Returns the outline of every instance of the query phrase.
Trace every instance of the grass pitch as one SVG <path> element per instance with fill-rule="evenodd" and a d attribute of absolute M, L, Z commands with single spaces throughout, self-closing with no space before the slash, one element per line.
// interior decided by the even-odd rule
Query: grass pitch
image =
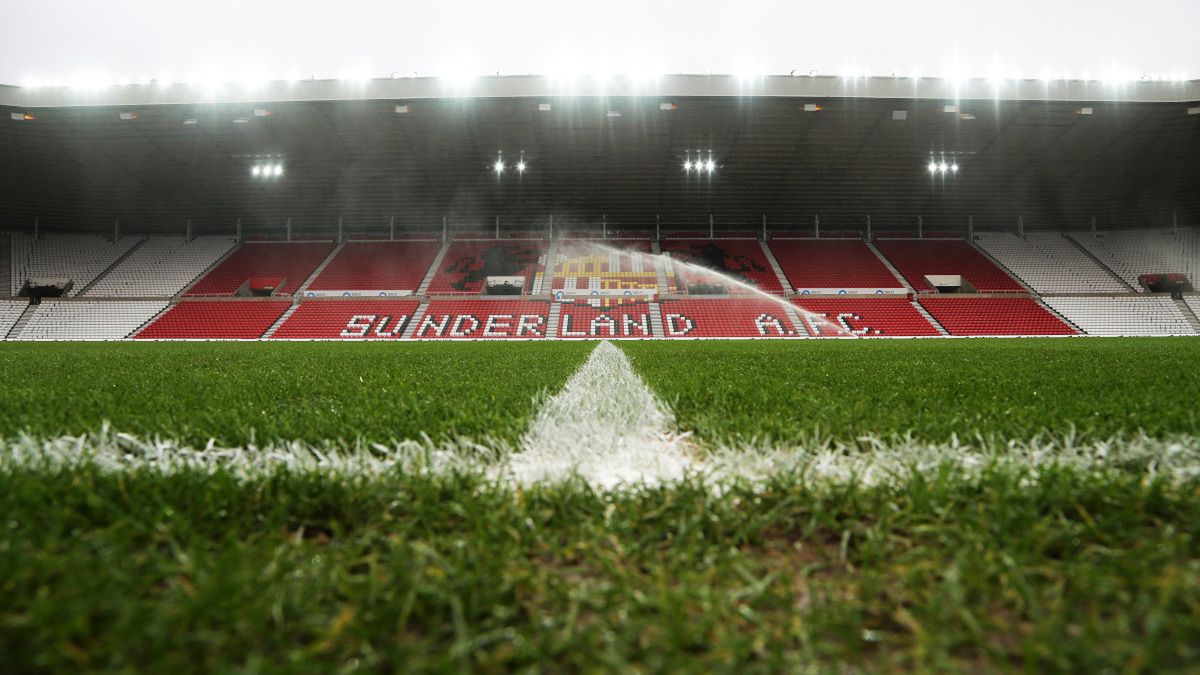
<path fill-rule="evenodd" d="M 1096 440 L 1143 431 L 1187 470 L 1167 474 L 1153 457 L 1130 463 L 1002 463 L 967 472 L 936 462 L 894 466 L 889 481 L 821 480 L 804 471 L 717 486 L 696 479 L 640 490 L 597 491 L 578 481 L 519 488 L 472 469 L 424 472 L 397 465 L 378 473 L 333 472 L 309 465 L 245 474 L 234 470 L 0 462 L 0 656 L 12 672 L 277 672 L 594 670 L 782 672 L 1032 670 L 1186 672 L 1200 662 L 1200 484 L 1196 410 L 1200 340 L 1075 340 L 621 343 L 636 368 L 704 447 L 850 441 L 839 453 L 890 447 L 980 433 L 1005 441 L 1066 432 Z M 560 387 L 589 354 L 590 344 L 311 344 L 0 345 L 0 461 L 44 436 L 95 430 L 105 418 L 118 430 L 161 435 L 200 445 L 211 435 L 228 444 L 267 439 L 310 441 L 493 438 L 500 446 L 516 445 L 542 397 Z M 853 450 L 860 433 L 895 442 Z"/>

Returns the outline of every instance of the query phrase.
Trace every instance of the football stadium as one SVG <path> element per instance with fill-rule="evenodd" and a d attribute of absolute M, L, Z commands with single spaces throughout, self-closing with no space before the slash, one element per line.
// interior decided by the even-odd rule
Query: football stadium
<path fill-rule="evenodd" d="M 1195 672 L 1200 655 L 1200 79 L 784 74 L 391 75 L 202 83 L 154 79 L 99 87 L 48 81 L 0 86 L 0 669 L 9 672 L 1010 672 Z"/>

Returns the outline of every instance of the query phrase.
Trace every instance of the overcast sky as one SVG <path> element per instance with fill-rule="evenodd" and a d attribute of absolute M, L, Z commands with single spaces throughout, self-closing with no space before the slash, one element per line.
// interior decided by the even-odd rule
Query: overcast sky
<path fill-rule="evenodd" d="M 236 79 L 251 74 L 266 77 L 413 74 L 617 72 L 796 72 L 949 75 L 1024 75 L 1183 74 L 1200 78 L 1200 0 L 967 0 L 923 2 L 827 0 L 823 2 L 614 0 L 599 2 L 548 0 L 477 2 L 426 0 L 418 2 L 227 0 L 0 0 L 0 82 L 18 84 L 33 78 L 68 80 L 100 76 L 112 80 L 170 76 L 173 80 Z"/>

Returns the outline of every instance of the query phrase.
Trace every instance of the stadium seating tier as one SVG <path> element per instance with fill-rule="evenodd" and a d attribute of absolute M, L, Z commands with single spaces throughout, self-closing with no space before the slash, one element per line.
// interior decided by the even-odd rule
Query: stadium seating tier
<path fill-rule="evenodd" d="M 345 244 L 309 286 L 307 290 L 322 291 L 356 290 L 399 291 L 415 291 L 419 286 L 441 246 L 441 241 L 393 241 L 351 242 Z"/>
<path fill-rule="evenodd" d="M 1079 333 L 1029 296 L 1009 298 L 956 296 L 920 296 L 918 301 L 951 335 L 960 336 L 1073 335 Z"/>
<path fill-rule="evenodd" d="M 546 337 L 550 303 L 542 301 L 501 300 L 437 300 L 429 302 L 412 335 L 417 339 L 538 339 Z"/>
<path fill-rule="evenodd" d="M 778 302 L 755 297 L 741 298 L 718 298 L 664 301 L 659 304 L 665 338 L 741 337 L 746 338 L 789 337 L 806 335 L 804 329 L 795 325 L 790 307 L 783 301 Z"/>
<path fill-rule="evenodd" d="M 776 240 L 769 243 L 772 252 L 793 289 L 801 291 L 807 289 L 820 289 L 830 291 L 842 289 L 856 289 L 870 291 L 877 289 L 902 289 L 903 285 L 862 240 L 823 240 L 811 239 L 807 240 Z"/>
<path fill-rule="evenodd" d="M 321 299 L 317 300 L 304 300 L 273 333 L 271 339 L 347 339 L 351 340 L 378 339 L 400 339 L 419 304 L 418 300 L 364 299 Z"/>
<path fill-rule="evenodd" d="M 291 301 L 275 300 L 185 300 L 173 306 L 135 336 L 136 339 L 259 339 L 291 306 Z"/>
<path fill-rule="evenodd" d="M 428 288 L 429 294 L 480 294 L 488 276 L 516 276 L 524 278 L 526 290 L 531 288 L 532 277 L 536 267 L 544 258 L 547 242 L 540 240 L 497 240 L 475 241 L 454 241 L 449 248 Z"/>
<path fill-rule="evenodd" d="M 818 336 L 844 336 L 846 332 L 864 337 L 935 336 L 940 335 L 936 328 L 919 312 L 907 296 L 892 297 L 886 296 L 844 296 L 831 298 L 815 297 L 793 297 L 793 303 L 803 310 L 801 317 L 811 334 Z"/>
<path fill-rule="evenodd" d="M 186 292 L 187 296 L 232 296 L 251 278 L 276 278 L 285 280 L 275 291 L 274 295 L 289 295 L 295 293 L 334 248 L 332 241 L 316 242 L 282 242 L 246 243 L 204 276 Z"/>
<path fill-rule="evenodd" d="M 746 293 L 751 291 L 724 283 L 722 276 L 707 274 L 703 271 L 675 264 L 675 260 L 715 271 L 747 283 L 764 292 L 783 295 L 784 291 L 759 242 L 755 240 L 663 240 L 660 245 L 662 252 L 671 256 L 670 266 L 675 274 L 668 274 L 668 292 L 683 292 L 693 285 L 702 284 L 724 284 L 726 293 Z"/>
<path fill-rule="evenodd" d="M 887 257 L 913 288 L 919 291 L 934 291 L 934 287 L 925 279 L 926 275 L 960 275 L 979 292 L 1023 291 L 1024 287 L 967 242 L 959 240 L 881 240 L 876 242 L 876 247 Z"/>

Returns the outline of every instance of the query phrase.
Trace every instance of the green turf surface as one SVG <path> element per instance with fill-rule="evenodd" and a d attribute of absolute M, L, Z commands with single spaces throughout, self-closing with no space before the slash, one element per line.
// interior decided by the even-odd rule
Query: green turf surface
<path fill-rule="evenodd" d="M 437 441 L 462 436 L 477 440 L 492 437 L 509 444 L 517 440 L 536 409 L 535 398 L 557 390 L 584 361 L 592 344 L 560 343 L 365 343 L 5 343 L 0 346 L 0 435 L 9 436 L 25 430 L 37 435 L 77 434 L 95 430 L 107 419 L 117 430 L 150 436 L 155 434 L 201 445 L 210 438 L 243 445 L 250 439 L 321 440 L 362 438 L 373 441 L 419 438 L 422 432 Z"/>
<path fill-rule="evenodd" d="M 223 475 L 101 474 L 87 467 L 59 473 L 0 472 L 0 649 L 7 672 L 326 672 L 412 670 L 501 672 L 521 668 L 558 672 L 588 670 L 680 672 L 897 672 L 962 671 L 1183 672 L 1200 661 L 1200 505 L 1194 483 L 1174 487 L 1136 474 L 1042 471 L 1034 487 L 1018 472 L 998 470 L 973 481 L 914 480 L 900 487 L 813 492 L 787 479 L 755 491 L 735 489 L 720 495 L 693 486 L 600 496 L 574 485 L 514 492 L 483 485 L 468 477 L 384 477 L 362 482 L 325 475 L 283 475 L 241 483 Z"/>
<path fill-rule="evenodd" d="M 1152 435 L 1200 432 L 1200 340 L 1189 338 L 1042 339 L 942 340 L 624 342 L 620 345 L 649 386 L 674 409 L 679 425 L 707 443 L 777 442 L 787 444 L 823 435 L 847 441 L 861 435 L 913 434 L 920 439 L 942 441 L 954 434 L 967 438 L 976 433 L 1023 440 L 1045 431 L 1060 436 L 1073 426 L 1081 438 L 1104 438 L 1140 430 Z"/>

